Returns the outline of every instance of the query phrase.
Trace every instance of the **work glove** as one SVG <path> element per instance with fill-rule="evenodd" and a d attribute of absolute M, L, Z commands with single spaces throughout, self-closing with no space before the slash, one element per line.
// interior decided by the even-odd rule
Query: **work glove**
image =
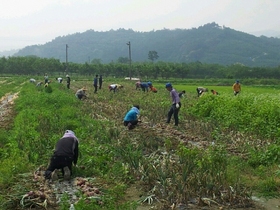
<path fill-rule="evenodd" d="M 177 102 L 176 105 L 177 110 L 180 106 Z"/>

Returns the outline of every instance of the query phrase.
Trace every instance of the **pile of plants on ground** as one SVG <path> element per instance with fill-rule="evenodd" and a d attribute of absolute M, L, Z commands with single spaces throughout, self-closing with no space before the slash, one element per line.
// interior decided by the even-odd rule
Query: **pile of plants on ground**
<path fill-rule="evenodd" d="M 177 128 L 164 122 L 171 103 L 169 93 L 160 85 L 157 93 L 136 91 L 133 82 L 119 80 L 125 87 L 115 93 L 109 91 L 107 87 L 111 81 L 106 81 L 103 88 L 94 93 L 91 81 L 76 81 L 71 83 L 71 89 L 66 89 L 66 84 L 53 82 L 47 87 L 37 87 L 23 78 L 13 86 L 20 88 L 19 94 L 12 106 L 13 118 L 9 131 L 1 128 L 0 147 L 1 152 L 0 185 L 1 189 L 0 200 L 1 209 L 68 209 L 72 203 L 76 209 L 136 209 L 139 205 L 157 209 L 204 208 L 212 209 L 249 208 L 257 205 L 251 200 L 252 195 L 265 196 L 278 196 L 279 186 L 279 165 L 278 126 L 279 101 L 275 95 L 255 95 L 245 94 L 235 97 L 231 94 L 215 96 L 207 94 L 198 99 L 195 92 L 188 92 L 181 101 L 180 124 Z M 45 180 L 43 176 L 56 143 L 67 129 L 74 130 L 80 141 L 80 156 L 71 181 L 67 183 L 61 179 L 54 182 Z M 124 115 L 135 104 L 140 105 L 142 123 L 133 130 L 129 130 L 122 123 Z M 79 101 L 75 96 L 75 91 L 82 87 L 87 87 L 87 99 Z M 127 193 L 132 186 L 137 188 L 137 199 L 129 199 Z M 10 93 L 17 92 L 18 88 L 5 91 Z"/>

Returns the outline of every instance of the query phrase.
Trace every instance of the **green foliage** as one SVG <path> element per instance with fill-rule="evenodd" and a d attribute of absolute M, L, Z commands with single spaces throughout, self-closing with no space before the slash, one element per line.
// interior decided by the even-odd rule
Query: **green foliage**
<path fill-rule="evenodd" d="M 280 108 L 278 98 L 273 94 L 263 94 L 257 96 L 253 94 L 247 93 L 241 95 L 237 97 L 227 94 L 221 95 L 217 97 L 212 95 L 206 95 L 200 98 L 195 105 L 192 106 L 189 110 L 189 114 L 199 117 L 206 118 L 220 127 L 224 129 L 231 129 L 253 134 L 267 138 L 272 138 L 274 139 L 280 136 L 279 126 L 280 118 Z"/>
<path fill-rule="evenodd" d="M 253 149 L 250 150 L 250 157 L 248 161 L 248 162 L 252 167 L 256 167 L 261 166 L 261 165 L 266 166 L 274 164 L 279 164 L 280 162 L 280 146 L 278 145 L 274 145 L 274 144 L 272 145 L 267 146 L 269 147 L 260 148 L 259 150 Z"/>

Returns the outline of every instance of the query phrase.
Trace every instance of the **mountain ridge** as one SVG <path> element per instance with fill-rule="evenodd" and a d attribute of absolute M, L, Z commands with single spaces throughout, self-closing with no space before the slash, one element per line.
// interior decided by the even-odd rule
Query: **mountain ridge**
<path fill-rule="evenodd" d="M 198 61 L 206 63 L 215 63 L 225 65 L 229 65 L 239 63 L 249 66 L 278 66 L 280 58 L 280 38 L 269 38 L 264 36 L 258 37 L 254 35 L 238 31 L 227 27 L 220 26 L 214 22 L 203 25 L 197 28 L 187 29 L 177 29 L 171 30 L 169 29 L 155 30 L 148 32 L 138 32 L 131 29 L 122 29 L 98 32 L 91 29 L 81 33 L 78 32 L 70 35 L 56 37 L 55 39 L 42 45 L 32 45 L 19 50 L 14 56 L 28 56 L 32 55 L 40 57 L 59 59 L 62 62 L 66 62 L 66 53 L 68 62 L 83 63 L 90 62 L 94 59 L 98 59 L 104 63 L 115 62 L 121 57 L 128 57 L 128 49 L 127 42 L 130 41 L 131 45 L 132 62 L 148 62 L 148 51 L 156 51 L 159 56 L 158 61 L 171 62 L 194 62 Z M 66 51 L 66 43 L 69 48 Z"/>

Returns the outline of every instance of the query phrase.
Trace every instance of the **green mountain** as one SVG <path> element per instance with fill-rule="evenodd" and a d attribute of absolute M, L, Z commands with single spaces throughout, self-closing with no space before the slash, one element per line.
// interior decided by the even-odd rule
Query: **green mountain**
<path fill-rule="evenodd" d="M 203 63 L 215 63 L 225 65 L 229 65 L 239 63 L 249 66 L 267 66 L 272 67 L 280 65 L 280 38 L 270 38 L 263 36 L 259 37 L 231 29 L 227 27 L 222 27 L 215 23 L 210 23 L 197 28 L 169 30 L 170 29 L 159 30 L 147 32 L 137 32 L 137 31 L 121 29 L 102 32 L 91 30 L 85 32 L 59 37 L 43 45 L 36 45 L 28 46 L 18 51 L 14 56 L 24 56 L 33 55 L 48 58 L 56 58 L 65 63 L 67 57 L 68 62 L 83 63 L 98 59 L 105 63 L 116 61 L 120 58 L 125 58 L 129 57 L 129 49 L 127 43 L 129 40 L 131 44 L 131 56 L 132 62 L 139 62 L 148 61 L 148 55 L 149 51 L 156 51 L 159 57 L 156 61 L 175 62 L 194 62 L 199 61 Z"/>

